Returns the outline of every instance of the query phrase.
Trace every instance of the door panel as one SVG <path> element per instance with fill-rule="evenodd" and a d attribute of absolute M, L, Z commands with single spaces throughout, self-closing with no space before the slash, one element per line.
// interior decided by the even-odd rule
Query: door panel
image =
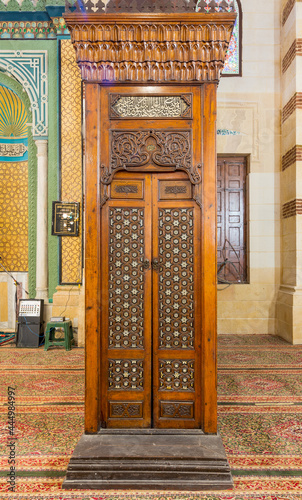
<path fill-rule="evenodd" d="M 102 304 L 108 304 L 102 308 L 103 318 L 101 340 L 103 357 L 102 372 L 102 385 L 104 397 L 102 402 L 103 424 L 110 427 L 147 427 L 151 425 L 151 367 L 150 363 L 151 351 L 151 266 L 145 265 L 145 261 L 151 261 L 151 234 L 150 230 L 151 218 L 151 177 L 137 174 L 130 182 L 128 178 L 116 180 L 110 188 L 114 198 L 117 193 L 123 195 L 124 199 L 110 199 L 102 211 L 102 232 L 104 236 L 102 251 Z M 144 200 L 133 199 L 139 192 Z M 138 192 L 131 186 L 140 186 Z M 127 189 L 115 190 L 121 186 Z"/>
<path fill-rule="evenodd" d="M 153 175 L 153 264 L 153 309 L 153 381 L 154 423 L 155 427 L 198 427 L 200 423 L 200 407 L 195 402 L 196 396 L 200 394 L 200 318 L 198 312 L 200 308 L 200 295 L 198 275 L 200 271 L 200 254 L 198 242 L 200 241 L 200 210 L 194 201 L 186 199 L 180 201 L 179 194 L 186 198 L 188 194 L 187 175 L 177 174 L 170 177 L 165 174 Z M 169 194 L 174 194 L 175 200 L 161 201 L 162 184 L 170 186 Z M 171 189 L 174 183 L 175 189 Z"/>

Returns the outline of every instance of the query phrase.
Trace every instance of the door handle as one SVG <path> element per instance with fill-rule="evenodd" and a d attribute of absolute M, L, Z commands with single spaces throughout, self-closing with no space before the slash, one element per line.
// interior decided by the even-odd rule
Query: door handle
<path fill-rule="evenodd" d="M 148 270 L 150 267 L 150 261 L 147 259 L 145 259 L 142 264 L 142 266 L 144 270 Z"/>
<path fill-rule="evenodd" d="M 157 271 L 161 268 L 160 267 L 159 260 L 156 258 L 155 257 L 152 261 L 152 268 Z"/>

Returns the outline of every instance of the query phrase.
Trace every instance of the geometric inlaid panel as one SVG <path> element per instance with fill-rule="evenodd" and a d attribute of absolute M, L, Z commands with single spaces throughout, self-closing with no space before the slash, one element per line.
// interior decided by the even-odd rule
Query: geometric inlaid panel
<path fill-rule="evenodd" d="M 160 208 L 158 218 L 159 272 L 159 349 L 194 349 L 194 264 L 193 260 L 194 246 L 193 238 L 194 226 L 194 208 L 189 208 Z"/>
<path fill-rule="evenodd" d="M 115 359 L 109 359 L 108 381 L 109 385 L 109 390 L 143 390 L 143 360 Z"/>
<path fill-rule="evenodd" d="M 145 247 L 144 238 L 144 208 L 109 208 L 109 348 L 123 348 L 140 349 L 144 347 L 144 273 L 142 265 L 144 260 Z"/>
<path fill-rule="evenodd" d="M 159 390 L 180 392 L 181 391 L 194 391 L 194 368 L 195 360 L 165 360 L 159 359 Z"/>

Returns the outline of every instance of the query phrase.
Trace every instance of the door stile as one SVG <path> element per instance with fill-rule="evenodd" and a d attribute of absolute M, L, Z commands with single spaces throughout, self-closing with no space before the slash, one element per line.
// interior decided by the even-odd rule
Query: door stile
<path fill-rule="evenodd" d="M 85 331 L 86 335 L 85 344 L 85 433 L 97 433 L 99 425 L 100 402 L 101 398 L 100 387 L 101 343 L 100 326 L 101 322 L 100 309 L 100 301 L 101 287 L 99 261 L 100 257 L 100 211 L 98 207 L 99 193 L 98 166 L 100 130 L 97 126 L 99 121 L 100 89 L 98 84 L 87 83 L 85 87 L 86 91 L 86 104 L 85 108 L 86 130 L 90 131 L 85 138 L 86 147 L 85 156 L 85 207 L 84 211 L 85 221 Z"/>
<path fill-rule="evenodd" d="M 216 175 L 217 170 L 216 145 L 215 141 L 216 135 L 216 96 L 217 84 L 213 83 L 204 84 L 203 127 L 203 156 L 202 209 L 202 235 L 201 244 L 202 266 L 202 281 L 203 285 L 202 292 L 203 328 L 202 345 L 202 373 L 204 374 L 202 392 L 203 428 L 205 433 L 213 434 L 217 433 L 217 262 L 216 239 L 217 226 L 216 219 L 216 200 L 217 196 Z"/>
<path fill-rule="evenodd" d="M 103 230 L 102 263 L 102 271 L 103 283 L 108 283 L 108 287 L 103 286 L 102 303 L 102 390 L 105 397 L 102 398 L 102 418 L 103 426 L 124 428 L 131 427 L 151 427 L 151 369 L 150 365 L 151 343 L 151 269 L 144 269 L 143 265 L 145 260 L 151 261 L 151 175 L 132 174 L 135 179 L 145 178 L 144 200 L 111 200 L 107 202 L 102 211 Z M 143 316 L 143 337 L 135 337 L 135 345 L 131 343 L 132 326 L 134 330 L 141 319 L 140 300 L 142 294 L 144 303 Z M 143 233 L 144 251 L 132 260 L 135 250 L 133 245 L 140 241 Z M 118 340 L 117 334 L 112 332 L 117 325 L 123 332 L 127 329 L 127 337 L 122 337 Z M 137 313 L 133 312 L 131 297 L 133 289 L 137 295 Z M 126 222 L 129 228 L 137 227 L 136 232 L 125 236 L 127 228 Z M 130 277 L 130 281 L 126 281 L 132 269 L 137 272 L 137 278 Z M 130 313 L 127 319 L 129 326 L 125 326 L 125 311 Z M 143 213 L 143 226 L 140 226 L 139 216 Z M 143 291 L 142 293 L 139 282 L 143 278 Z M 133 287 L 134 279 L 138 282 L 137 288 Z M 121 296 L 117 294 L 117 290 L 122 290 Z M 132 377 L 137 379 L 131 384 Z M 132 241 L 132 235 L 138 239 Z M 121 224 L 117 221 L 121 216 Z M 136 258 L 140 261 L 138 267 Z M 133 221 L 136 216 L 137 223 Z M 128 237 L 130 244 L 126 243 Z M 129 272 L 125 270 L 128 265 Z M 137 267 L 131 267 L 133 263 Z M 120 241 L 122 246 L 118 247 Z"/>

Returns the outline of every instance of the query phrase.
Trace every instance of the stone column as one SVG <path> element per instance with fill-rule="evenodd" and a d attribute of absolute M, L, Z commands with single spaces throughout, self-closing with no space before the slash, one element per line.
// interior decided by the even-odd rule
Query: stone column
<path fill-rule="evenodd" d="M 37 156 L 38 160 L 37 165 L 37 234 L 36 257 L 36 298 L 48 300 L 48 223 L 47 216 L 48 194 L 48 159 L 47 155 L 48 149 L 48 141 L 43 139 L 35 140 L 37 148 Z"/>
<path fill-rule="evenodd" d="M 302 199 L 302 129 L 301 125 L 302 113 L 302 57 L 301 53 L 302 43 L 302 2 L 297 0 L 284 0 L 283 4 L 282 21 L 281 65 L 282 77 L 282 161 L 281 184 L 282 220 L 282 284 L 279 291 L 277 302 L 277 334 L 294 344 L 302 344 L 302 338 Z"/>

